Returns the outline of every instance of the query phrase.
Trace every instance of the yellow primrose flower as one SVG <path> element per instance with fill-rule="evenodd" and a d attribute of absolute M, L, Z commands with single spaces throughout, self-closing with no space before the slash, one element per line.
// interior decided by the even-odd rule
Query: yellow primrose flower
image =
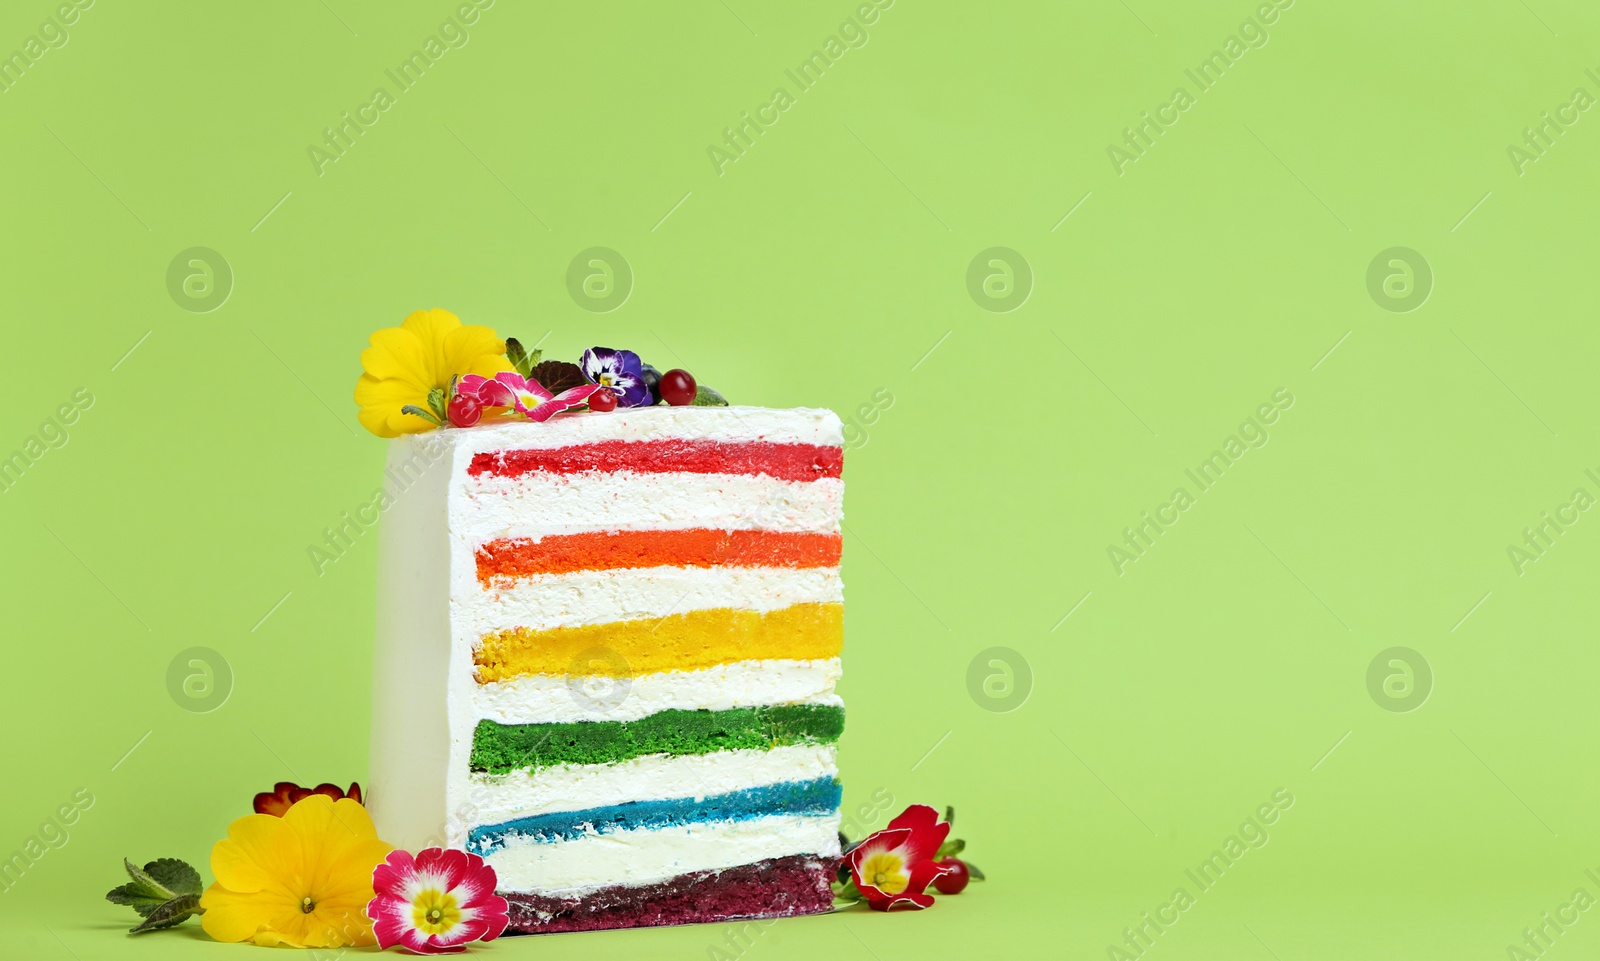
<path fill-rule="evenodd" d="M 233 821 L 227 837 L 212 848 L 211 867 L 217 881 L 202 896 L 202 926 L 209 936 L 223 942 L 252 941 L 261 946 L 327 947 L 364 946 L 376 943 L 365 907 L 374 896 L 373 872 L 394 847 L 378 839 L 373 822 L 362 804 L 350 799 L 333 800 L 324 795 L 311 795 L 296 803 L 281 817 L 257 813 Z"/>
<path fill-rule="evenodd" d="M 359 420 L 371 433 L 387 438 L 434 429 L 437 425 L 422 416 L 401 412 L 409 404 L 429 411 L 429 393 L 435 389 L 448 391 L 453 376 L 474 373 L 490 379 L 498 373 L 515 369 L 505 357 L 506 345 L 488 326 L 463 326 L 456 315 L 444 309 L 414 311 L 400 327 L 380 329 L 370 337 L 371 346 L 360 355 L 364 372 L 355 388 L 354 399 L 360 407 Z"/>

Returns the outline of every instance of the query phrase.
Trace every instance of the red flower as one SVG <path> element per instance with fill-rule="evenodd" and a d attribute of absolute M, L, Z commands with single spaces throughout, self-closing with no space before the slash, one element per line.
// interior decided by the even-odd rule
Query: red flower
<path fill-rule="evenodd" d="M 508 923 L 508 901 L 494 894 L 497 874 L 480 856 L 453 849 L 428 848 L 414 856 L 402 850 L 394 850 L 373 871 L 374 898 L 367 904 L 366 913 L 374 922 L 374 933 L 380 950 L 397 945 L 419 954 L 457 953 L 463 951 L 466 943 L 477 940 L 488 941 L 501 935 Z"/>
<path fill-rule="evenodd" d="M 330 783 L 319 784 L 314 788 L 303 788 L 292 782 L 277 782 L 273 791 L 255 794 L 253 808 L 255 813 L 282 817 L 294 803 L 314 794 L 325 795 L 335 801 L 345 798 L 364 804 L 359 783 L 352 782 L 349 789 L 345 791 Z"/>
<path fill-rule="evenodd" d="M 934 897 L 925 893 L 928 886 L 937 878 L 949 872 L 950 868 L 936 864 L 934 857 L 950 831 L 950 824 L 939 822 L 937 813 L 931 806 L 917 804 L 908 808 L 884 829 L 867 837 L 844 858 L 855 885 L 872 909 L 888 911 L 898 908 L 922 909 L 933 905 Z"/>

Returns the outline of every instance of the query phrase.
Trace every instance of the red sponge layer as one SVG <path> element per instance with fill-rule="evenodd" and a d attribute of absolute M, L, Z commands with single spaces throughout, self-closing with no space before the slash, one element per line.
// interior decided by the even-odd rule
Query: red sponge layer
<path fill-rule="evenodd" d="M 551 449 L 527 449 L 477 453 L 467 470 L 472 477 L 486 473 L 494 476 L 515 477 L 538 471 L 566 474 L 586 471 L 681 472 L 708 474 L 766 475 L 789 482 L 841 477 L 843 449 L 839 447 L 765 442 L 729 442 L 672 439 L 651 441 L 609 441 Z"/>
<path fill-rule="evenodd" d="M 835 863 L 807 855 L 795 855 L 722 870 L 690 873 L 656 885 L 608 887 L 575 900 L 520 893 L 500 892 L 510 904 L 510 929 L 525 933 L 548 933 L 724 921 L 749 918 L 787 917 L 831 911 L 833 898 L 830 885 Z"/>

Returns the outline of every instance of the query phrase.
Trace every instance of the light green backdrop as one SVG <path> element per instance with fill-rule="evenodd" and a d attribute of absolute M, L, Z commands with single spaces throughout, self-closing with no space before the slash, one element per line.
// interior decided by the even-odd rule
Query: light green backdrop
<path fill-rule="evenodd" d="M 1570 0 L 1400 4 L 1307 0 L 1259 13 L 1251 2 L 895 3 L 857 32 L 853 3 L 494 4 L 458 34 L 444 0 L 287 0 L 274 4 L 94 3 L 58 35 L 44 0 L 14 0 L 0 9 L 0 52 L 25 49 L 0 95 L 0 289 L 4 295 L 2 452 L 40 454 L 0 495 L 6 646 L 0 854 L 21 846 L 82 787 L 94 803 L 0 900 L 0 955 L 33 959 L 237 957 L 188 931 L 127 940 L 130 913 L 100 901 L 125 856 L 207 858 L 209 846 L 271 781 L 364 778 L 375 534 L 317 574 L 306 549 L 377 488 L 384 446 L 359 428 L 350 396 L 367 333 L 435 305 L 572 358 L 592 343 L 633 348 L 660 366 L 685 366 L 741 404 L 829 406 L 858 420 L 848 458 L 846 801 L 955 803 L 970 853 L 992 879 L 917 916 L 850 914 L 779 923 L 741 952 L 754 958 L 1103 957 L 1146 912 L 1178 918 L 1147 952 L 1165 958 L 1499 958 L 1546 914 L 1577 920 L 1548 934 L 1563 958 L 1600 948 L 1600 915 L 1566 907 L 1578 887 L 1600 898 L 1595 629 L 1600 516 L 1566 504 L 1600 495 L 1593 297 L 1600 13 Z M 707 958 L 722 927 L 502 942 L 494 956 Z M 233 675 L 227 702 L 192 714 L 168 691 L 168 662 L 192 646 L 220 651 Z M 565 279 L 574 255 L 595 245 L 619 252 L 634 277 L 622 306 L 594 313 Z M 204 278 L 169 291 L 168 264 L 193 246 L 219 253 L 233 274 L 226 300 L 208 313 Z M 382 87 L 393 101 L 321 171 L 307 151 Z M 1187 876 L 1233 835 L 1254 840 L 1208 891 Z M 1545 515 L 1572 519 L 1536 561 L 1507 555 Z M 1134 561 L 1107 556 L 1148 513 L 1171 524 Z M 438 34 L 442 53 L 407 90 L 386 75 Z M 841 53 L 806 90 L 787 75 L 836 34 Z M 735 161 L 710 153 L 745 116 L 770 118 Z M 1207 491 L 1188 476 L 1233 435 L 1237 457 Z M 1295 799 L 1263 833 L 1247 820 L 1281 788 Z M 40 427 L 82 388 L 70 427 Z"/>

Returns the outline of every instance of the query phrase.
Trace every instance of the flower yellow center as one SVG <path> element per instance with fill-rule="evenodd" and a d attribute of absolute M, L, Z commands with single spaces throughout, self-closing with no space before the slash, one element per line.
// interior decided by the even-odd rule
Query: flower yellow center
<path fill-rule="evenodd" d="M 461 921 L 461 913 L 456 900 L 452 894 L 430 888 L 419 893 L 413 902 L 413 921 L 416 928 L 427 935 L 444 934 Z"/>
<path fill-rule="evenodd" d="M 531 410 L 535 408 L 543 402 L 544 399 L 532 393 L 523 393 L 518 396 L 524 408 Z"/>
<path fill-rule="evenodd" d="M 300 906 L 303 913 L 308 914 L 312 913 L 315 909 L 315 904 L 312 898 L 308 896 L 303 898 Z"/>
<path fill-rule="evenodd" d="M 608 373 L 604 373 L 599 376 L 598 381 L 599 385 L 605 387 L 612 386 L 613 380 L 612 375 Z"/>
<path fill-rule="evenodd" d="M 861 876 L 870 884 L 889 895 L 898 894 L 905 890 L 909 882 L 909 876 L 904 871 L 904 861 L 898 854 L 887 851 L 876 853 L 870 856 L 862 863 Z"/>

